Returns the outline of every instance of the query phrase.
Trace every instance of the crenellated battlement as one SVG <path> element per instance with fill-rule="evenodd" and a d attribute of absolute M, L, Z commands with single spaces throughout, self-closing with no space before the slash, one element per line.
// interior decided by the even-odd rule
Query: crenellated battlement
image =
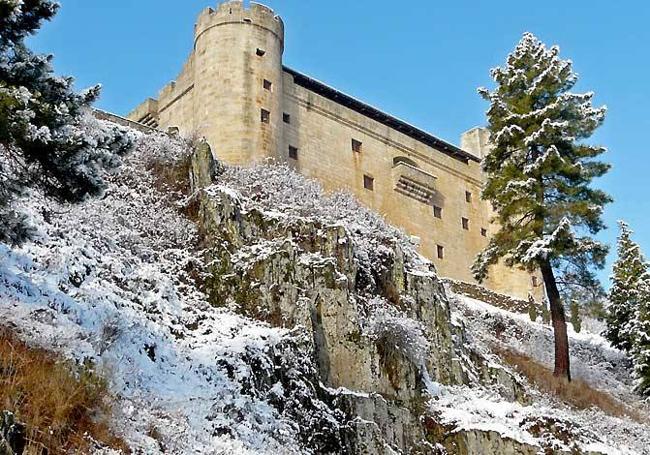
<path fill-rule="evenodd" d="M 271 32 L 283 43 L 284 39 L 284 25 L 282 19 L 270 8 L 264 5 L 256 3 L 252 3 L 247 8 L 241 0 L 234 0 L 219 4 L 216 9 L 210 8 L 204 9 L 200 14 L 195 25 L 195 44 L 202 34 L 211 28 L 226 24 L 249 24 L 253 26 L 261 27 Z"/>

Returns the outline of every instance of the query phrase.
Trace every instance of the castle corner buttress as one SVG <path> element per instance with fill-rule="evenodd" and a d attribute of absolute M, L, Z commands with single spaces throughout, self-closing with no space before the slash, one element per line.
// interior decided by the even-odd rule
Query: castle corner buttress
<path fill-rule="evenodd" d="M 197 135 L 205 137 L 217 157 L 230 165 L 248 165 L 270 158 L 285 162 L 304 175 L 318 180 L 326 190 L 347 190 L 368 206 L 385 216 L 388 221 L 420 239 L 420 252 L 434 263 L 440 276 L 474 284 L 470 269 L 477 253 L 486 246 L 494 227 L 490 222 L 491 208 L 479 197 L 485 179 L 479 163 L 490 145 L 487 130 L 475 128 L 463 134 L 460 148 L 343 93 L 308 76 L 283 65 L 284 23 L 269 7 L 254 3 L 247 7 L 240 1 L 231 1 L 203 10 L 195 23 L 193 49 L 177 79 L 161 89 L 156 99 L 147 99 L 128 115 L 130 120 L 161 129 L 176 128 L 185 136 Z M 530 294 L 539 300 L 543 294 L 542 279 L 537 275 L 496 264 L 484 286 L 495 291 L 525 299 Z"/>

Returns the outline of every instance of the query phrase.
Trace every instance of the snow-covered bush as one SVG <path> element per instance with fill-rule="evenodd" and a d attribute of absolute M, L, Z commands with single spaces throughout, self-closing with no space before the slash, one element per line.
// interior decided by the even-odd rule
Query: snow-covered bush
<path fill-rule="evenodd" d="M 369 305 L 369 315 L 364 324 L 364 333 L 378 344 L 384 343 L 402 354 L 414 364 L 419 367 L 423 366 L 431 344 L 426 337 L 421 323 L 408 317 L 384 300 L 380 298 L 374 298 Z"/>
<path fill-rule="evenodd" d="M 12 207 L 13 200 L 22 194 L 25 188 L 37 187 L 45 191 L 47 195 L 60 201 L 82 201 L 87 195 L 99 195 L 105 187 L 104 170 L 114 168 L 120 164 L 120 157 L 130 149 L 132 137 L 120 126 L 94 120 L 88 113 L 89 107 L 99 97 L 100 86 L 78 93 L 73 90 L 73 78 L 55 76 L 51 65 L 52 55 L 34 55 L 25 44 L 26 37 L 36 32 L 43 21 L 51 19 L 58 9 L 58 3 L 51 0 L 37 0 L 26 2 L 15 0 L 1 0 L 0 5 L 0 114 L 0 212 L 3 222 L 0 226 L 0 241 L 18 243 L 26 239 L 31 231 L 25 223 L 24 217 Z"/>
<path fill-rule="evenodd" d="M 249 167 L 229 167 L 219 178 L 219 182 L 238 190 L 251 203 L 263 209 L 281 212 L 291 217 L 304 218 L 326 225 L 341 225 L 345 227 L 355 245 L 355 253 L 363 270 L 380 270 L 387 256 L 392 255 L 392 245 L 398 245 L 408 257 L 414 260 L 418 257 L 411 239 L 401 231 L 390 225 L 377 213 L 360 204 L 353 196 L 345 192 L 326 193 L 320 184 L 299 174 L 287 165 L 270 162 Z"/>

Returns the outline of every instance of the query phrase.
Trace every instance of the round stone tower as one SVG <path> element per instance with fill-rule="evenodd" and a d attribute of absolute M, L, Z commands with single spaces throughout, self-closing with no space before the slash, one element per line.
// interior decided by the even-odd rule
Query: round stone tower
<path fill-rule="evenodd" d="M 205 136 L 217 157 L 230 164 L 245 165 L 271 157 L 278 156 L 281 137 L 282 119 L 283 78 L 282 59 L 284 44 L 284 28 L 282 20 L 268 7 L 253 2 L 247 9 L 242 1 L 229 1 L 219 5 L 216 10 L 209 8 L 201 13 L 195 26 L 194 43 L 194 102 L 195 126 L 199 134 Z"/>

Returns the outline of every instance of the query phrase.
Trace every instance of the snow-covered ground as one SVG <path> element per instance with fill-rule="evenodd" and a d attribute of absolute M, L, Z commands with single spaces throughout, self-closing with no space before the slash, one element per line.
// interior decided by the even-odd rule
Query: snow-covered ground
<path fill-rule="evenodd" d="M 163 137 L 146 137 L 111 181 L 104 197 L 76 205 L 59 205 L 32 193 L 21 205 L 39 231 L 36 240 L 14 249 L 0 244 L 0 320 L 34 343 L 55 350 L 79 362 L 91 359 L 108 378 L 118 399 L 115 409 L 115 424 L 134 450 L 149 453 L 297 453 L 298 427 L 268 403 L 277 398 L 278 388 L 252 393 L 243 389 L 252 383 L 258 368 L 272 368 L 271 355 L 278 344 L 292 340 L 296 335 L 209 305 L 191 277 L 202 272 L 195 226 L 175 209 L 179 198 L 165 196 L 155 189 L 153 174 L 147 170 L 152 160 L 173 163 L 188 149 Z"/>
<path fill-rule="evenodd" d="M 583 450 L 589 450 L 612 454 L 650 454 L 649 409 L 632 390 L 633 384 L 627 359 L 623 353 L 613 348 L 598 334 L 585 332 L 577 333 L 569 325 L 572 371 L 574 377 L 582 379 L 593 387 L 607 392 L 638 413 L 645 423 L 625 417 L 614 417 L 597 408 L 579 411 L 562 402 L 557 398 L 540 392 L 521 378 L 533 400 L 529 405 L 506 401 L 495 389 L 462 387 L 443 388 L 439 398 L 432 401 L 432 408 L 440 414 L 444 422 L 462 429 L 493 431 L 523 443 L 534 445 L 555 444 L 556 449 L 570 450 L 574 442 Z M 498 362 L 490 347 L 496 345 L 523 353 L 551 369 L 553 364 L 553 340 L 552 327 L 538 322 L 531 322 L 527 315 L 513 313 L 465 296 L 450 294 L 452 310 L 456 320 L 462 320 L 466 326 L 469 342 L 478 350 Z M 562 422 L 568 433 L 573 435 L 572 443 L 567 445 L 560 439 L 550 440 L 537 437 L 531 430 L 539 419 L 554 422 Z"/>

